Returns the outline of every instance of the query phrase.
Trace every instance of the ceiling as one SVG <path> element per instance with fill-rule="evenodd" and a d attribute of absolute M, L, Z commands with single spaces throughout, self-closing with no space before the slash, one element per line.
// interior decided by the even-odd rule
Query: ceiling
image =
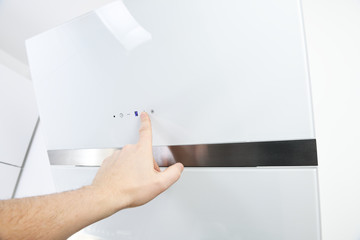
<path fill-rule="evenodd" d="M 0 0 L 0 48 L 17 59 L 26 64 L 27 64 L 27 60 L 24 41 L 33 36 L 83 14 L 99 7 L 114 0 Z"/>

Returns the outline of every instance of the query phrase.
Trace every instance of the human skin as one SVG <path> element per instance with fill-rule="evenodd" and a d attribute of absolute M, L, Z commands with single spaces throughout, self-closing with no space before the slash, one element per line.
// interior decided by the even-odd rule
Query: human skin
<path fill-rule="evenodd" d="M 122 209 L 139 206 L 148 202 L 167 189 L 179 179 L 184 168 L 181 163 L 174 164 L 161 172 L 153 158 L 152 149 L 152 134 L 150 118 L 144 111 L 141 115 L 141 124 L 138 143 L 133 145 L 127 145 L 121 150 L 115 152 L 109 157 L 104 160 L 91 185 L 72 191 L 36 197 L 0 201 L 0 239 L 66 239 L 76 232 L 93 223 L 110 216 Z"/>

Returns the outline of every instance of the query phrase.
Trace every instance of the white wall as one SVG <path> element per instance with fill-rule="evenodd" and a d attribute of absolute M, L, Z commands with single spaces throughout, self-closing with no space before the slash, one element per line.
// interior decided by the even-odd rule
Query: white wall
<path fill-rule="evenodd" d="M 310 64 L 310 69 L 312 81 L 316 131 L 318 145 L 320 190 L 323 239 L 328 240 L 349 239 L 360 240 L 360 106 L 360 0 L 303 0 L 305 17 L 305 24 L 307 35 Z"/>

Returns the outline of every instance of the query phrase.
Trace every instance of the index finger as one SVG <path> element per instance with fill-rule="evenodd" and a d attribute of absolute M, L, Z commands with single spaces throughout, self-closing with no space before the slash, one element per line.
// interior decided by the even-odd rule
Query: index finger
<path fill-rule="evenodd" d="M 139 139 L 138 144 L 141 146 L 149 147 L 152 148 L 152 131 L 150 118 L 146 112 L 142 112 L 140 116 L 141 121 L 141 125 L 139 131 Z"/>

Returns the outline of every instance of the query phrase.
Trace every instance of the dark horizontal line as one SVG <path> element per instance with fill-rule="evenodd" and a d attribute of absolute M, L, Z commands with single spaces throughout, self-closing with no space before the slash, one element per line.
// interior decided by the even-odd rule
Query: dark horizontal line
<path fill-rule="evenodd" d="M 306 140 L 275 141 L 263 142 L 254 142 L 238 143 L 216 144 L 193 145 L 179 146 L 172 146 L 168 147 L 173 157 L 173 159 L 184 164 L 184 166 L 195 167 L 245 167 L 268 166 L 317 166 L 318 164 L 317 158 L 316 141 L 315 139 L 310 139 Z"/>

